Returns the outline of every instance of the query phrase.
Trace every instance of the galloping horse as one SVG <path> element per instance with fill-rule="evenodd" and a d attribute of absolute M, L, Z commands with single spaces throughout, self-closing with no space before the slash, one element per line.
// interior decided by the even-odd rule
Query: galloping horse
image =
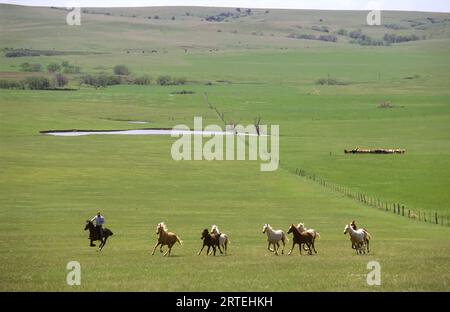
<path fill-rule="evenodd" d="M 264 224 L 262 234 L 266 233 L 268 238 L 268 250 L 275 253 L 275 255 L 278 255 L 279 243 L 280 239 L 282 241 L 283 245 L 282 254 L 284 254 L 285 242 L 289 240 L 283 230 L 273 230 L 271 226 L 268 224 Z M 274 247 L 273 251 L 270 247 L 271 243 Z"/>
<path fill-rule="evenodd" d="M 225 256 L 227 253 L 227 246 L 229 242 L 230 242 L 228 237 L 227 234 L 223 233 L 220 233 L 219 228 L 216 226 L 218 225 L 212 225 L 211 232 L 211 234 L 219 235 L 219 246 L 221 246 L 224 250 Z"/>
<path fill-rule="evenodd" d="M 99 247 L 101 251 L 102 249 L 106 243 L 108 237 L 113 235 L 113 232 L 107 228 L 103 228 L 103 237 L 100 237 L 99 233 L 91 220 L 87 220 L 86 223 L 84 230 L 89 230 L 89 234 L 90 244 L 91 247 L 94 247 L 96 245 L 92 243 L 97 240 L 101 241 Z"/>
<path fill-rule="evenodd" d="M 352 248 L 356 249 L 357 254 L 365 253 L 366 247 L 368 253 L 370 252 L 369 247 L 369 241 L 371 237 L 370 233 L 366 230 L 361 228 L 357 230 L 354 230 L 352 226 L 349 224 L 347 224 L 344 229 L 344 235 L 348 233 L 349 233 L 352 243 Z"/>
<path fill-rule="evenodd" d="M 161 254 L 163 252 L 162 248 L 165 244 L 166 245 L 168 246 L 168 250 L 164 254 L 163 256 L 167 256 L 166 255 L 170 256 L 173 245 L 177 242 L 181 245 L 182 245 L 182 241 L 175 233 L 169 232 L 168 231 L 166 226 L 164 222 L 160 222 L 162 223 L 158 223 L 157 227 L 156 234 L 159 235 L 158 241 L 153 250 L 152 255 L 154 255 L 156 249 L 160 244 L 160 250 Z"/>
<path fill-rule="evenodd" d="M 306 249 L 311 256 L 312 252 L 312 247 L 315 251 L 315 249 L 313 245 L 313 235 L 310 233 L 305 231 L 301 232 L 299 230 L 294 224 L 292 224 L 287 232 L 288 234 L 293 233 L 293 244 L 291 249 L 289 253 L 287 254 L 289 255 L 291 254 L 294 248 L 295 244 L 299 244 L 300 255 L 301 253 L 301 246 L 302 244 L 306 244 L 308 248 L 309 249 Z"/>
<path fill-rule="evenodd" d="M 307 229 L 302 222 L 297 225 L 298 230 L 301 232 L 306 232 L 311 234 L 313 238 L 312 243 L 312 247 L 315 253 L 317 253 L 317 251 L 315 249 L 315 244 L 314 246 L 315 240 L 316 238 L 320 238 L 320 233 L 313 229 Z M 304 248 L 306 252 L 307 250 L 304 244 Z"/>
<path fill-rule="evenodd" d="M 221 249 L 220 250 L 219 235 L 217 234 L 213 234 L 209 233 L 207 229 L 203 229 L 202 235 L 201 239 L 203 240 L 203 244 L 201 248 L 198 253 L 199 256 L 206 245 L 207 247 L 207 257 L 209 254 L 210 248 L 212 247 L 214 257 L 216 254 L 216 248 L 217 246 L 221 254 L 222 253 L 223 253 Z"/>

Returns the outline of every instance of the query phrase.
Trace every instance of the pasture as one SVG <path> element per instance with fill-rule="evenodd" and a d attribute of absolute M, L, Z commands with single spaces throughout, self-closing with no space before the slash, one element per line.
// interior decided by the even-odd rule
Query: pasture
<path fill-rule="evenodd" d="M 397 12 L 386 12 L 385 21 L 411 27 L 395 31 L 364 25 L 365 15 L 360 12 L 306 12 L 285 10 L 255 11 L 253 15 L 226 22 L 207 22 L 200 19 L 226 9 L 180 8 L 105 9 L 113 15 L 83 14 L 81 26 L 65 26 L 65 12 L 61 10 L 0 5 L 0 48 L 82 51 L 92 54 L 14 57 L 0 56 L 0 79 L 17 79 L 30 74 L 19 71 L 22 62 L 47 64 L 67 60 L 80 66 L 84 74 L 111 70 L 116 64 L 125 64 L 135 74 L 186 76 L 187 84 L 176 86 L 122 84 L 99 89 L 78 84 L 78 75 L 69 75 L 69 85 L 77 91 L 27 90 L 0 90 L 0 291 L 243 291 L 247 290 L 264 291 L 450 291 L 450 228 L 409 219 L 369 207 L 294 174 L 300 167 L 332 182 L 390 202 L 400 202 L 410 208 L 449 216 L 450 154 L 450 23 L 428 23 L 424 29 L 413 28 L 407 20 L 424 22 L 429 16 L 437 20 L 449 19 L 449 14 Z M 228 120 L 250 125 L 259 115 L 263 124 L 280 124 L 280 168 L 274 172 L 259 172 L 259 161 L 173 161 L 169 150 L 175 139 L 168 136 L 128 136 L 98 135 L 75 137 L 54 137 L 42 135 L 39 131 L 73 129 L 97 130 L 155 128 L 170 128 L 178 124 L 192 125 L 194 116 L 202 116 L 205 124 L 222 124 L 215 112 L 204 103 L 203 92 Z M 360 46 L 341 36 L 337 43 L 286 38 L 289 33 L 320 25 L 319 18 L 333 31 L 340 28 L 357 29 L 377 38 L 388 32 L 426 36 L 423 40 L 385 46 Z M 292 244 L 291 234 L 284 255 L 275 256 L 267 251 L 267 239 L 261 228 L 266 223 L 286 232 L 291 224 L 302 222 L 320 232 L 315 255 L 286 255 Z M 196 256 L 202 244 L 201 231 L 216 223 L 230 238 L 227 256 Z M 101 253 L 89 246 L 84 222 L 99 210 L 106 217 L 106 224 L 114 233 Z M 343 235 L 344 225 L 354 219 L 373 234 L 370 254 L 356 256 L 348 237 Z M 157 240 L 156 225 L 162 221 L 183 240 L 183 246 L 175 245 L 170 258 L 150 254 Z M 367 148 L 406 148 L 403 155 L 346 155 L 343 151 L 357 146 Z M 72 260 L 81 262 L 81 286 L 66 285 L 66 263 Z M 366 285 L 367 263 L 373 259 L 381 264 L 382 286 Z M 347 83 L 343 85 L 318 85 L 315 80 L 330 77 Z M 148 124 L 129 124 L 127 120 L 145 120 Z M 394 108 L 377 107 L 388 100 Z M 194 93 L 175 94 L 183 89 Z"/>

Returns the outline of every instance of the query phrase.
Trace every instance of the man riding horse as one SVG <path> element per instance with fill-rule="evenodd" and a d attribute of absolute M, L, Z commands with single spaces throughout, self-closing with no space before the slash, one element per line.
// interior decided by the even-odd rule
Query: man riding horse
<path fill-rule="evenodd" d="M 97 212 L 97 216 L 96 214 L 91 220 L 91 222 L 95 222 L 95 227 L 98 234 L 100 238 L 103 238 L 103 224 L 105 223 L 105 219 L 101 214 L 100 212 Z M 92 243 L 91 241 L 91 246 L 96 246 Z"/>

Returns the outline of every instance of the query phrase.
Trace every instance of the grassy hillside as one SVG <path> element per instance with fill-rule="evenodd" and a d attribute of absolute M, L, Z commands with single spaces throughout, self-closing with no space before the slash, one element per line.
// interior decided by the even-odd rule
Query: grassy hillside
<path fill-rule="evenodd" d="M 298 167 L 342 186 L 390 202 L 400 202 L 410 209 L 449 215 L 450 129 L 450 49 L 449 14 L 402 12 L 383 12 L 383 26 L 365 26 L 365 12 L 258 10 L 219 22 L 209 22 L 205 19 L 227 11 L 236 14 L 235 8 L 88 8 L 82 15 L 82 26 L 65 25 L 65 10 L 0 5 L 0 49 L 8 48 L 0 59 L 0 79 L 18 80 L 30 75 L 53 76 L 45 71 L 46 64 L 65 61 L 81 66 L 80 74 L 67 74 L 75 91 L 0 90 L 0 290 L 214 290 L 291 290 L 396 290 L 449 290 L 449 228 L 409 219 L 369 207 L 294 174 Z M 178 123 L 192 126 L 193 116 L 202 116 L 205 124 L 221 124 L 215 113 L 203 102 L 203 92 L 228 120 L 248 124 L 260 115 L 264 124 L 280 124 L 280 169 L 274 172 L 259 172 L 259 161 L 173 161 L 169 151 L 174 138 L 153 136 L 111 136 L 53 137 L 41 135 L 39 131 L 54 129 L 117 129 L 174 127 Z M 319 253 L 314 256 L 274 256 L 267 251 L 262 226 L 265 222 L 283 230 L 300 221 L 318 230 L 323 237 L 316 244 Z M 79 83 L 81 75 L 112 71 L 116 64 L 125 64 L 134 76 L 149 74 L 154 80 L 160 75 L 185 76 L 188 84 L 178 86 L 141 86 L 125 84 L 96 89 Z M 231 237 L 230 255 L 213 258 L 195 255 L 201 245 L 200 232 L 215 223 Z M 87 234 L 83 231 L 84 221 L 100 208 L 114 234 L 101 254 L 88 246 Z M 156 240 L 155 225 L 162 220 L 182 238 L 185 245 L 174 247 L 172 259 L 149 255 Z M 371 255 L 356 256 L 342 230 L 354 218 L 374 236 Z M 417 35 L 420 40 L 381 46 L 363 46 L 336 32 L 340 29 L 359 30 L 371 38 L 382 39 L 384 34 Z M 405 155 L 346 155 L 342 151 L 356 146 L 406 148 Z M 76 289 L 65 285 L 66 262 L 77 259 L 82 265 L 82 285 Z M 382 286 L 374 288 L 366 285 L 367 261 L 378 260 L 382 268 Z M 326 27 L 338 42 L 287 38 L 291 33 L 322 35 L 311 27 Z M 5 57 L 11 49 L 62 51 L 65 55 Z M 21 72 L 23 62 L 43 64 L 41 73 Z M 319 85 L 318 78 L 336 78 L 342 85 Z M 147 125 L 129 124 L 126 120 L 149 120 Z M 388 100 L 394 108 L 377 107 Z M 185 89 L 193 94 L 172 94 Z"/>

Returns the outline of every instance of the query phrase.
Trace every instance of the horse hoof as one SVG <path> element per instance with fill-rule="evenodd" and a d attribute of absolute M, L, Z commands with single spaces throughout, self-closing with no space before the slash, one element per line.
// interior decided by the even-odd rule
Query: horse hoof
<path fill-rule="evenodd" d="M 95 247 L 96 245 L 95 244 L 91 244 L 90 247 Z"/>

